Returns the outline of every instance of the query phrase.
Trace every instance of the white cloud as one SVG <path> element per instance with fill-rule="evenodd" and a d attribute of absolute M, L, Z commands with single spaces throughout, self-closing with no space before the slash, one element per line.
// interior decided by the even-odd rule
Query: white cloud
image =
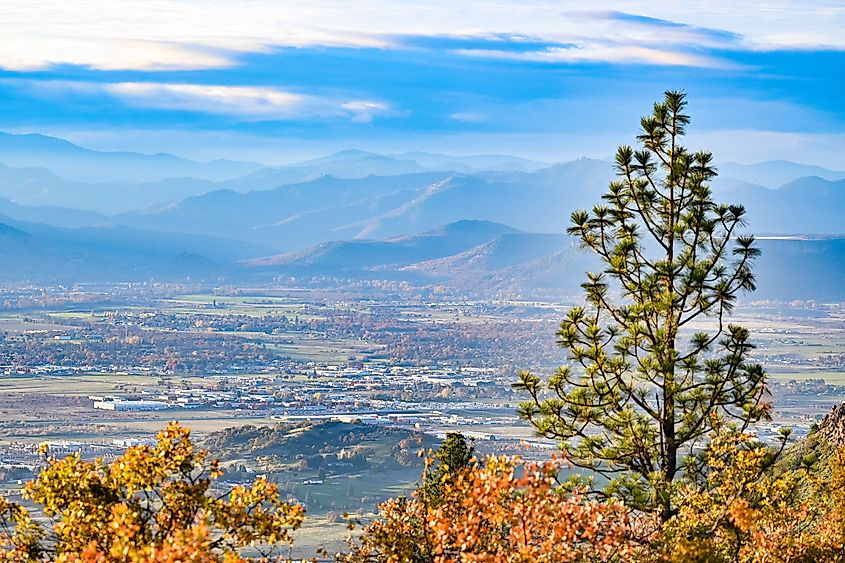
<path fill-rule="evenodd" d="M 376 115 L 384 115 L 395 114 L 387 104 L 378 102 L 358 101 L 350 101 L 341 106 L 353 114 L 352 121 L 358 123 L 371 123 Z"/>
<path fill-rule="evenodd" d="M 228 50 L 184 43 L 170 43 L 163 41 L 127 38 L 123 39 L 107 36 L 78 37 L 40 35 L 31 37 L 17 31 L 5 30 L 4 40 L 0 45 L 0 66 L 9 70 L 24 71 L 42 70 L 57 64 L 69 64 L 83 66 L 99 70 L 122 70 L 127 69 L 147 71 L 162 70 L 208 69 L 232 66 L 234 62 L 232 54 Z M 253 49 L 257 51 L 263 48 L 256 44 Z"/>
<path fill-rule="evenodd" d="M 456 112 L 449 115 L 449 118 L 454 121 L 468 123 L 482 123 L 484 120 L 484 116 L 478 112 L 466 111 Z"/>
<path fill-rule="evenodd" d="M 272 120 L 290 120 L 320 118 L 347 118 L 354 122 L 370 122 L 377 116 L 399 116 L 388 104 L 378 101 L 339 99 L 322 96 L 311 95 L 267 87 L 182 83 L 140 82 L 123 82 L 105 83 L 78 81 L 7 79 L 0 82 L 25 89 L 31 94 L 49 99 L 65 94 L 90 96 L 104 94 L 118 99 L 127 105 L 140 108 L 197 112 L 235 117 L 247 121 Z"/>
<path fill-rule="evenodd" d="M 0 43 L 0 67 L 13 70 L 41 69 L 63 63 L 107 70 L 123 69 L 152 70 L 219 68 L 236 64 L 241 54 L 283 47 L 331 46 L 393 48 L 406 36 L 453 37 L 521 37 L 548 43 L 572 44 L 576 47 L 537 55 L 553 61 L 626 61 L 713 67 L 713 59 L 694 54 L 703 49 L 731 47 L 753 49 L 845 48 L 845 3 L 808 0 L 797 7 L 793 2 L 764 0 L 712 0 L 704 4 L 635 0 L 624 3 L 624 10 L 641 17 L 614 17 L 620 3 L 606 0 L 590 3 L 595 12 L 583 12 L 583 3 L 554 0 L 481 0 L 412 2 L 405 0 L 294 0 L 283 2 L 267 0 L 119 0 L 4 0 L 0 5 L 3 39 Z M 692 25 L 672 25 L 667 21 Z"/>
<path fill-rule="evenodd" d="M 597 61 L 612 63 L 639 63 L 663 66 L 683 66 L 707 68 L 738 68 L 728 61 L 700 54 L 638 46 L 595 43 L 570 47 L 553 47 L 530 51 L 511 51 L 487 49 L 464 49 L 454 51 L 462 55 L 478 57 L 553 63 L 571 63 Z"/>
<path fill-rule="evenodd" d="M 331 112 L 332 107 L 328 102 L 317 98 L 270 88 L 235 86 L 133 82 L 103 84 L 104 90 L 131 105 L 148 108 L 194 111 L 217 114 L 232 115 L 248 119 L 289 119 L 308 114 Z"/>

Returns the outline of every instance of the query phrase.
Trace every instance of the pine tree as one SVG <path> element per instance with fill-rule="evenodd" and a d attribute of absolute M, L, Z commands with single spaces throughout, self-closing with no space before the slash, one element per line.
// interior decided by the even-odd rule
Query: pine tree
<path fill-rule="evenodd" d="M 747 329 L 726 322 L 738 294 L 756 288 L 750 265 L 759 253 L 752 237 L 739 234 L 746 221 L 744 207 L 714 203 L 708 184 L 716 175 L 710 152 L 691 152 L 681 145 L 689 120 L 684 92 L 670 91 L 641 122 L 642 132 L 637 138 L 642 148 L 619 147 L 614 161 L 618 178 L 610 184 L 602 203 L 591 210 L 573 212 L 568 232 L 602 260 L 603 272 L 586 274 L 584 305 L 569 310 L 557 333 L 559 345 L 568 351 L 568 361 L 544 382 L 536 374 L 521 372 L 517 386 L 531 396 L 520 408 L 520 415 L 532 422 L 539 435 L 558 440 L 571 463 L 606 478 L 605 493 L 621 498 L 635 508 L 657 511 L 665 522 L 675 513 L 671 494 L 696 448 L 703 446 L 718 419 L 733 420 L 741 431 L 769 415 L 763 368 L 747 361 L 752 347 Z"/>
<path fill-rule="evenodd" d="M 436 505 L 442 499 L 444 491 L 444 485 L 462 471 L 471 465 L 474 461 L 474 441 L 468 440 L 461 432 L 449 432 L 435 454 L 435 465 L 427 465 L 422 481 L 418 487 L 419 495 L 429 503 Z"/>

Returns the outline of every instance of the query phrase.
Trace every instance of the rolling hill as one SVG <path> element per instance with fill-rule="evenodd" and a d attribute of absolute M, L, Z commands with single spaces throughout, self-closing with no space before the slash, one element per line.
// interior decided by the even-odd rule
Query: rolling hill
<path fill-rule="evenodd" d="M 845 179 L 845 171 L 830 170 L 819 166 L 808 165 L 781 160 L 774 160 L 751 164 L 741 164 L 732 162 L 722 163 L 716 166 L 720 176 L 769 187 L 777 187 L 803 177 L 816 176 L 832 181 Z"/>
<path fill-rule="evenodd" d="M 361 229 L 345 228 L 358 219 L 365 220 L 373 215 L 400 207 L 416 197 L 417 193 L 448 177 L 450 173 L 427 172 L 417 174 L 372 177 L 361 179 L 342 179 L 326 176 L 306 182 L 284 186 L 270 190 L 239 193 L 230 190 L 216 191 L 157 208 L 117 216 L 114 220 L 128 225 L 151 230 L 167 230 L 219 236 L 261 243 L 279 250 L 301 249 L 315 243 L 344 238 L 354 238 Z"/>
<path fill-rule="evenodd" d="M 585 271 L 598 271 L 602 266 L 594 255 L 581 251 L 573 239 L 564 235 L 529 233 L 512 230 L 498 234 L 494 228 L 489 231 L 490 239 L 474 246 L 454 251 L 470 240 L 451 232 L 455 226 L 448 226 L 437 237 L 430 234 L 387 241 L 364 241 L 338 242 L 318 245 L 306 251 L 250 261 L 248 265 L 259 271 L 283 272 L 298 275 L 335 276 L 340 278 L 402 280 L 422 286 L 440 285 L 466 292 L 481 294 L 505 293 L 514 294 L 573 295 L 580 294 Z M 829 237 L 763 237 L 757 242 L 762 253 L 754 266 L 758 290 L 743 297 L 747 300 L 845 300 L 845 238 Z M 441 256 L 421 259 L 421 255 L 434 251 L 423 243 L 434 243 Z M 456 225 L 469 225 L 468 221 Z"/>
<path fill-rule="evenodd" d="M 420 233 L 444 224 L 466 219 L 503 223 L 527 232 L 562 233 L 573 210 L 593 207 L 614 176 L 611 164 L 601 160 L 581 159 L 533 171 L 425 172 L 357 178 L 327 176 L 265 190 L 246 192 L 216 191 L 158 207 L 119 215 L 114 220 L 144 229 L 177 231 L 220 236 L 261 243 L 283 251 L 301 250 L 316 243 L 358 239 L 383 239 Z M 750 228 L 759 233 L 785 234 L 802 233 L 840 234 L 843 230 L 840 218 L 845 212 L 845 180 L 832 181 L 814 176 L 797 178 L 776 189 L 729 177 L 721 177 L 713 184 L 719 201 L 743 203 L 749 211 Z M 812 169 L 798 166 L 799 172 Z"/>
<path fill-rule="evenodd" d="M 359 240 L 322 243 L 303 251 L 288 253 L 249 261 L 250 265 L 276 268 L 287 271 L 306 271 L 310 273 L 325 273 L 334 274 L 348 272 L 386 270 L 422 261 L 445 257 L 494 239 L 505 233 L 512 233 L 516 231 L 505 225 L 484 221 L 463 220 L 419 235 L 400 237 L 384 240 Z"/>
<path fill-rule="evenodd" d="M 489 275 L 494 272 L 558 253 L 572 246 L 569 238 L 563 235 L 520 233 L 506 233 L 491 241 L 451 256 L 421 262 L 405 268 L 408 270 L 426 274 L 434 278 L 453 279 L 467 278 L 474 284 L 476 277 Z"/>
<path fill-rule="evenodd" d="M 830 181 L 817 176 L 809 176 L 791 181 L 774 190 L 755 186 L 745 186 L 728 195 L 732 201 L 741 202 L 748 210 L 750 226 L 758 233 L 783 234 L 811 233 L 818 234 L 845 234 L 845 223 L 842 219 L 845 214 L 845 180 Z"/>
<path fill-rule="evenodd" d="M 266 252 L 261 246 L 209 237 L 145 231 L 117 225 L 77 228 L 64 228 L 17 220 L 0 216 L 0 256 L 9 267 L 3 269 L 0 278 L 7 281 L 40 281 L 63 282 L 86 281 L 129 281 L 153 278 L 161 279 L 210 278 L 235 274 L 237 261 Z"/>

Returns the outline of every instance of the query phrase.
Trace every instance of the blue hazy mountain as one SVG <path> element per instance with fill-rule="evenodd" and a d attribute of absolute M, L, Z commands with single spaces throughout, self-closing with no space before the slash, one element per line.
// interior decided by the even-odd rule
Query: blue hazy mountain
<path fill-rule="evenodd" d="M 823 301 L 845 301 L 845 238 L 818 238 L 796 237 L 786 238 L 760 239 L 758 243 L 762 253 L 754 268 L 758 289 L 753 295 L 755 299 L 795 299 Z"/>
<path fill-rule="evenodd" d="M 127 281 L 141 279 L 179 279 L 187 277 L 200 277 L 211 278 L 232 273 L 238 261 L 267 252 L 266 248 L 241 242 L 201 236 L 145 231 L 118 225 L 77 228 L 62 228 L 39 223 L 21 221 L 0 215 L 0 257 L 13 267 L 4 268 L 1 278 L 7 281 Z"/>
<path fill-rule="evenodd" d="M 90 183 L 70 181 L 57 176 L 45 168 L 36 167 L 14 168 L 0 164 L 0 197 L 20 205 L 60 208 L 75 208 L 81 206 L 86 210 L 102 215 L 109 215 L 181 199 L 219 189 L 219 185 L 210 181 L 191 178 L 172 178 L 141 183 L 121 182 Z"/>
<path fill-rule="evenodd" d="M 217 191 L 156 208 L 120 215 L 115 218 L 118 222 L 150 230 L 169 230 L 219 236 L 256 242 L 281 250 L 301 249 L 315 243 L 355 237 L 361 230 L 349 226 L 401 207 L 434 184 L 444 180 L 450 173 L 426 172 L 396 176 L 383 176 L 358 179 L 340 179 L 328 176 L 302 183 L 283 186 L 275 189 L 241 193 L 229 190 Z"/>
<path fill-rule="evenodd" d="M 382 239 L 425 232 L 447 223 L 468 219 L 506 223 L 518 229 L 546 232 L 562 232 L 568 220 L 569 210 L 593 204 L 612 176 L 612 170 L 606 162 L 587 159 L 581 159 L 533 172 L 486 172 L 471 174 L 432 172 L 348 179 L 326 176 L 307 182 L 247 193 L 220 191 L 186 199 L 171 205 L 119 215 L 116 221 L 146 229 L 164 229 L 234 238 L 257 242 L 283 250 L 301 249 L 315 243 L 357 238 Z"/>
<path fill-rule="evenodd" d="M 66 140 L 39 134 L 28 134 L 20 135 L 0 132 L 0 163 L 15 167 L 45 167 L 55 174 L 73 181 L 90 182 L 147 182 L 173 177 L 189 177 L 211 180 L 224 180 L 245 175 L 262 167 L 260 164 L 221 159 L 208 162 L 198 162 L 163 153 L 147 154 L 123 151 L 119 152 L 97 151 L 81 147 Z"/>
<path fill-rule="evenodd" d="M 221 187 L 238 191 L 266 190 L 285 185 L 312 181 L 324 176 L 330 176 L 341 179 L 356 179 L 371 176 L 392 176 L 430 171 L 431 170 L 412 160 L 397 158 L 360 151 L 348 150 L 328 156 L 283 166 L 264 168 L 245 176 L 222 183 Z"/>
<path fill-rule="evenodd" d="M 223 160 L 203 164 L 167 155 L 91 151 L 60 139 L 38 135 L 0 135 L 0 196 L 20 205 L 77 208 L 115 217 L 115 221 L 145 229 L 175 231 L 240 239 L 266 244 L 278 250 L 302 249 L 314 243 L 357 238 L 382 238 L 419 233 L 464 218 L 507 223 L 519 229 L 543 232 L 561 232 L 572 210 L 594 205 L 614 175 L 612 164 L 605 160 L 581 159 L 551 166 L 506 155 L 451 156 L 420 152 L 386 155 L 350 150 L 277 168 Z M 772 161 L 749 165 L 725 163 L 718 166 L 721 174 L 713 183 L 719 200 L 746 204 L 754 231 L 767 233 L 842 232 L 837 218 L 845 211 L 839 183 L 845 172 L 783 161 Z M 57 210 L 45 222 L 62 221 Z M 54 224 L 78 224 L 78 217 Z M 802 212 L 805 208 L 821 212 L 821 216 Z"/>
<path fill-rule="evenodd" d="M 502 224 L 485 221 L 462 220 L 419 235 L 399 237 L 383 240 L 367 240 L 335 241 L 322 243 L 302 251 L 287 253 L 250 261 L 252 266 L 260 266 L 287 271 L 306 271 L 310 273 L 327 273 L 331 274 L 364 271 L 388 270 L 415 263 L 450 256 L 495 239 L 507 233 L 515 233 L 515 229 Z"/>
<path fill-rule="evenodd" d="M 751 164 L 742 164 L 730 162 L 717 165 L 720 176 L 769 187 L 777 187 L 800 178 L 811 176 L 815 176 L 832 181 L 845 179 L 845 171 L 830 170 L 822 167 L 797 163 L 781 160 L 774 160 Z"/>
<path fill-rule="evenodd" d="M 438 169 L 471 172 L 490 170 L 495 171 L 518 171 L 527 172 L 534 171 L 550 166 L 546 163 L 507 155 L 473 155 L 457 156 L 417 151 L 413 151 L 393 156 L 399 159 L 415 161 L 421 165 L 433 169 Z"/>
<path fill-rule="evenodd" d="M 799 178 L 789 182 L 774 190 L 753 185 L 746 185 L 738 188 L 728 195 L 731 201 L 741 202 L 748 210 L 748 216 L 751 228 L 756 232 L 788 234 L 805 233 L 845 234 L 845 180 L 830 181 L 817 176 Z M 724 198 L 727 194 L 719 194 Z"/>
<path fill-rule="evenodd" d="M 5 264 L 15 266 L 0 269 L 0 279 L 6 282 L 33 282 L 66 281 L 80 279 L 91 280 L 93 271 L 102 279 L 120 275 L 118 268 L 104 259 L 63 250 L 27 232 L 0 221 L 0 259 Z"/>
<path fill-rule="evenodd" d="M 573 210 L 590 207 L 596 203 L 614 176 L 612 166 L 602 160 L 580 159 L 530 172 L 512 171 L 490 171 L 467 173 L 446 171 L 352 178 L 325 176 L 305 182 L 245 193 L 218 191 L 194 197 L 169 205 L 120 215 L 116 220 L 147 229 L 167 229 L 260 242 L 282 250 L 302 249 L 316 243 L 360 238 L 377 239 L 420 233 L 463 218 L 504 223 L 525 231 L 556 233 L 563 231 Z M 840 189 L 842 180 L 834 182 L 812 177 L 800 178 L 780 187 L 773 188 L 725 176 L 717 179 L 713 186 L 719 200 L 742 203 L 748 208 L 752 230 L 765 233 L 803 233 L 810 232 L 834 234 L 842 232 L 840 217 L 845 213 L 845 190 Z"/>
<path fill-rule="evenodd" d="M 21 221 L 38 222 L 58 227 L 73 227 L 94 226 L 109 223 L 110 219 L 105 215 L 93 211 L 42 205 L 23 205 L 13 202 L 8 199 L 0 197 L 0 215 Z"/>
<path fill-rule="evenodd" d="M 371 176 L 392 176 L 430 171 L 469 173 L 485 171 L 532 171 L 549 166 L 547 164 L 505 155 L 488 155 L 454 156 L 422 152 L 410 152 L 401 154 L 385 155 L 357 150 L 346 150 L 334 154 L 287 165 L 264 168 L 246 176 L 222 183 L 223 187 L 239 191 L 248 191 L 260 189 L 269 189 L 284 185 L 311 181 L 326 175 L 344 179 L 356 179 Z"/>
<path fill-rule="evenodd" d="M 0 196 L 25 205 L 45 205 L 57 207 L 77 207 L 81 201 L 90 210 L 108 214 L 114 214 L 156 206 L 215 191 L 226 190 L 241 192 L 272 189 L 280 186 L 313 181 L 325 176 L 341 179 L 358 179 L 373 176 L 394 176 L 432 171 L 469 173 L 481 170 L 519 170 L 532 167 L 531 162 L 513 158 L 492 156 L 452 157 L 427 153 L 413 153 L 427 165 L 401 155 L 388 156 L 360 151 L 345 151 L 329 156 L 280 167 L 259 167 L 252 172 L 222 181 L 211 181 L 218 174 L 213 170 L 202 169 L 209 163 L 194 163 L 179 160 L 184 167 L 174 171 L 169 155 L 139 155 L 135 153 L 99 153 L 87 150 L 58 139 L 34 136 L 35 142 L 28 136 L 6 136 L 6 140 L 13 138 L 16 149 L 0 153 Z M 103 162 L 90 164 L 82 175 L 62 164 L 68 158 L 77 166 L 81 166 L 80 161 L 91 160 L 94 154 Z M 40 141 L 52 149 L 25 158 L 21 157 L 21 146 L 39 145 Z M 148 158 L 152 161 L 144 164 L 145 170 L 137 174 L 137 166 L 126 162 L 133 159 L 142 161 Z M 68 173 L 67 178 L 53 172 L 47 165 Z M 28 164 L 24 166 L 8 166 L 8 161 Z M 186 174 L 167 178 L 168 172 Z M 117 174 L 110 168 L 120 165 Z M 244 167 L 233 167 L 232 174 Z M 42 165 L 32 167 L 33 161 Z M 5 137 L 0 136 L 0 145 Z M 472 162 L 476 167 L 463 162 Z"/>
<path fill-rule="evenodd" d="M 540 287 L 577 293 L 583 269 L 589 265 L 563 234 L 573 210 L 595 206 L 615 174 L 611 162 L 585 158 L 553 165 L 500 155 L 454 156 L 417 152 L 388 155 L 350 150 L 277 168 L 231 161 L 195 162 L 168 155 L 98 152 L 46 136 L 0 134 L 0 212 L 4 226 L 1 251 L 9 260 L 46 273 L 98 276 L 208 275 L 249 276 L 256 272 L 289 271 L 354 277 L 355 272 L 470 288 Z M 747 206 L 750 233 L 845 235 L 845 173 L 781 160 L 750 165 L 723 163 L 713 186 L 717 200 Z M 845 261 L 840 238 L 822 237 L 761 240 L 760 296 L 836 295 L 845 284 L 838 266 Z M 804 278 L 807 271 L 824 274 Z"/>
<path fill-rule="evenodd" d="M 326 243 L 304 251 L 249 262 L 250 266 L 258 271 L 289 274 L 299 276 L 334 276 L 344 279 L 367 279 L 404 280 L 421 286 L 439 285 L 470 293 L 524 295 L 579 295 L 586 271 L 601 271 L 602 265 L 593 254 L 581 250 L 573 239 L 565 235 L 529 233 L 509 229 L 503 225 L 477 222 L 459 222 L 432 233 L 387 241 L 353 241 Z M 827 237 L 780 237 L 759 239 L 761 254 L 754 267 L 758 288 L 754 293 L 743 296 L 746 301 L 767 299 L 778 300 L 807 299 L 839 301 L 845 299 L 845 238 Z M 465 235 L 480 226 L 489 240 L 450 254 L 446 252 L 468 245 L 470 239 Z M 419 259 L 426 254 L 442 254 L 438 257 Z"/>
<path fill-rule="evenodd" d="M 427 274 L 436 278 L 460 280 L 465 277 L 475 283 L 475 277 L 485 277 L 497 271 L 570 250 L 573 246 L 571 239 L 565 235 L 512 232 L 503 234 L 490 241 L 450 256 L 421 262 L 407 268 L 411 271 Z"/>

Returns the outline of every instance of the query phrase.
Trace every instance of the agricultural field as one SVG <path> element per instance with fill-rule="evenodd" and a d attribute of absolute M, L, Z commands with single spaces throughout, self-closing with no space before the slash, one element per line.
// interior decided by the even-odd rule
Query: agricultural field
<path fill-rule="evenodd" d="M 448 431 L 460 431 L 474 439 L 478 453 L 518 454 L 528 459 L 543 459 L 556 449 L 554 443 L 538 439 L 528 424 L 515 418 L 516 405 L 524 398 L 510 388 L 519 369 L 548 374 L 566 358 L 554 344 L 557 327 L 569 304 L 565 302 L 479 301 L 353 297 L 318 291 L 168 292 L 87 300 L 84 306 L 49 306 L 35 306 L 1 315 L 0 447 L 9 463 L 1 473 L 12 487 L 35 461 L 35 446 L 45 440 L 62 452 L 79 451 L 87 457 L 116 455 L 124 443 L 149 439 L 174 418 L 189 427 L 198 441 L 223 461 L 226 482 L 240 482 L 264 473 L 280 483 L 287 494 L 306 504 L 310 517 L 296 550 L 339 549 L 346 531 L 343 513 L 367 518 L 380 500 L 408 492 L 421 475 L 419 452 L 433 447 Z M 769 435 L 782 426 L 795 427 L 799 436 L 845 397 L 845 307 L 840 305 L 756 303 L 738 307 L 731 320 L 750 328 L 756 348 L 753 355 L 770 373 L 774 420 L 760 430 Z"/>

